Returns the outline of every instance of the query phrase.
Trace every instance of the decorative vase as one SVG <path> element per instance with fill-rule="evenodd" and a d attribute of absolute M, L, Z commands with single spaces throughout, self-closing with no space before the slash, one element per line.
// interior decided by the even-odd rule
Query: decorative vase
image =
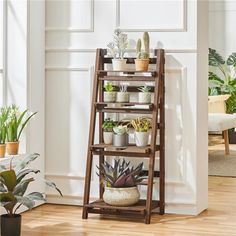
<path fill-rule="evenodd" d="M 19 146 L 19 141 L 15 142 L 7 142 L 6 144 L 6 148 L 8 155 L 16 155 L 18 154 Z"/>
<path fill-rule="evenodd" d="M 114 133 L 113 136 L 113 145 L 117 147 L 124 147 L 128 145 L 128 135 L 127 133 L 123 134 L 118 134 Z"/>
<path fill-rule="evenodd" d="M 136 71 L 148 71 L 149 59 L 135 59 L 135 67 Z"/>
<path fill-rule="evenodd" d="M 149 136 L 149 132 L 135 132 L 134 135 L 136 146 L 140 147 L 144 147 L 148 145 Z"/>
<path fill-rule="evenodd" d="M 151 93 L 149 92 L 139 92 L 138 97 L 139 103 L 151 103 Z"/>
<path fill-rule="evenodd" d="M 107 144 L 112 144 L 113 138 L 113 132 L 110 132 L 104 131 L 103 134 L 104 143 Z"/>
<path fill-rule="evenodd" d="M 112 59 L 113 70 L 116 71 L 122 71 L 126 70 L 126 61 L 128 60 L 124 59 Z"/>
<path fill-rule="evenodd" d="M 12 215 L 14 216 L 7 215 L 9 214 L 5 214 L 0 216 L 1 226 L 1 236 L 20 236 L 21 232 L 21 215 L 17 214 Z"/>
<path fill-rule="evenodd" d="M 127 102 L 128 104 L 129 100 L 129 93 L 127 92 L 117 92 L 116 101 L 117 102 L 123 103 L 121 102 L 126 103 Z"/>
<path fill-rule="evenodd" d="M 105 187 L 105 192 L 104 190 L 103 198 L 104 202 L 110 205 L 119 206 L 129 206 L 133 205 L 138 202 L 140 198 L 140 194 L 137 187 L 136 186 L 134 187 L 115 188 L 109 187 Z"/>
<path fill-rule="evenodd" d="M 5 157 L 6 151 L 6 144 L 0 144 L 0 158 L 1 158 Z"/>
<path fill-rule="evenodd" d="M 116 100 L 116 92 L 104 92 L 104 102 L 115 102 Z"/>

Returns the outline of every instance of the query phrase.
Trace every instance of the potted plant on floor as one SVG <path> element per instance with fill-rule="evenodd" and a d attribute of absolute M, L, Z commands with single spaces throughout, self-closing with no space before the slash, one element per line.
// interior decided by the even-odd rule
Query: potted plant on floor
<path fill-rule="evenodd" d="M 138 99 L 139 103 L 151 103 L 151 88 L 149 86 L 145 85 L 146 86 L 142 86 L 137 89 L 141 92 L 138 93 Z"/>
<path fill-rule="evenodd" d="M 113 119 L 108 118 L 106 119 L 105 120 L 102 125 L 103 131 L 103 135 L 104 143 L 107 144 L 112 144 L 113 138 L 113 128 L 116 126 L 115 121 L 111 120 Z"/>
<path fill-rule="evenodd" d="M 128 46 L 128 41 L 127 34 L 122 33 L 119 28 L 114 31 L 113 42 L 111 42 L 107 45 L 108 49 L 108 53 L 113 57 L 112 62 L 114 72 L 115 71 L 122 71 L 126 69 L 126 59 L 124 59 L 124 55 L 126 50 Z"/>
<path fill-rule="evenodd" d="M 120 103 L 128 103 L 129 101 L 129 93 L 127 91 L 127 85 L 125 84 L 121 84 L 120 86 L 120 90 L 121 91 L 117 92 L 116 97 L 116 101 Z"/>
<path fill-rule="evenodd" d="M 7 125 L 6 123 L 8 118 L 9 110 L 8 108 L 4 108 L 4 107 L 0 109 L 0 158 L 5 157 L 6 149 L 6 145 L 5 140 L 6 142 Z"/>
<path fill-rule="evenodd" d="M 14 105 L 8 108 L 11 110 L 9 112 L 9 118 L 7 124 L 7 140 L 6 145 L 7 153 L 10 155 L 16 155 L 18 154 L 19 146 L 19 140 L 21 136 L 22 132 L 26 126 L 29 121 L 37 112 L 32 113 L 30 116 L 26 117 L 27 115 L 28 109 L 25 110 L 21 113 L 18 108 Z"/>
<path fill-rule="evenodd" d="M 115 102 L 116 100 L 116 91 L 115 93 L 114 88 L 112 84 L 108 82 L 108 84 L 107 82 L 104 86 L 105 91 L 104 94 L 104 102 Z"/>
<path fill-rule="evenodd" d="M 149 45 L 149 41 L 150 41 L 148 32 L 144 32 L 143 37 L 144 49 L 142 52 L 142 44 L 141 39 L 138 39 L 136 46 L 136 53 L 137 59 L 135 59 L 135 65 L 136 71 L 148 71 L 149 59 L 149 54 L 150 50 Z"/>
<path fill-rule="evenodd" d="M 208 77 L 209 85 L 208 92 L 209 96 L 228 95 L 230 95 L 228 99 L 226 101 L 226 112 L 231 114 L 236 112 L 236 53 L 233 53 L 225 60 L 216 50 L 209 48 L 209 70 Z M 236 136 L 236 131 L 235 133 L 233 129 L 229 131 L 229 142 L 235 144 Z"/>
<path fill-rule="evenodd" d="M 113 134 L 113 145 L 119 147 L 124 147 L 128 145 L 128 129 L 127 125 L 118 125 L 113 128 L 114 133 Z"/>
<path fill-rule="evenodd" d="M 151 119 L 147 117 L 142 117 L 134 119 L 131 122 L 131 124 L 135 130 L 134 136 L 135 140 L 136 146 L 143 147 L 147 146 L 148 145 L 149 135 L 149 131 L 151 128 Z"/>
<path fill-rule="evenodd" d="M 13 170 L 10 164 L 10 169 L 6 170 L 1 170 L 0 175 L 0 204 L 6 211 L 8 213 L 0 216 L 1 222 L 1 236 L 19 236 L 21 231 L 21 215 L 16 213 L 22 205 L 26 207 L 26 208 L 31 209 L 35 206 L 35 201 L 46 201 L 46 200 L 43 194 L 39 192 L 34 192 L 26 194 L 27 189 L 30 183 L 36 180 L 32 177 L 26 178 L 27 175 L 31 174 L 36 174 L 40 172 L 39 170 L 25 168 L 29 166 L 27 165 L 37 158 L 38 158 L 39 154 L 32 154 L 26 156 L 21 162 L 17 163 Z M 46 182 L 47 185 L 57 190 L 60 194 L 62 196 L 61 192 L 56 186 L 53 182 L 47 181 Z"/>
<path fill-rule="evenodd" d="M 119 158 L 118 160 L 114 160 L 114 164 L 113 166 L 106 162 L 102 165 L 100 171 L 105 189 L 103 196 L 104 202 L 110 205 L 119 206 L 128 206 L 133 205 L 139 201 L 140 195 L 137 185 L 144 179 L 141 174 L 143 167 L 143 163 L 140 163 L 135 169 L 134 166 L 130 167 L 130 162 L 127 162 L 123 159 L 122 163 Z"/>

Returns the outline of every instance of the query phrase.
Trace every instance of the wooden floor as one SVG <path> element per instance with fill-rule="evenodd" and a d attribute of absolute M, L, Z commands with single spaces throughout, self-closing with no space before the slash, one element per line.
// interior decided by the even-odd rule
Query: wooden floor
<path fill-rule="evenodd" d="M 113 235 L 126 236 L 133 235 L 137 236 L 152 235 L 158 235 L 163 236 L 167 235 L 174 236 L 211 235 L 236 236 L 236 178 L 214 177 L 209 177 L 209 209 L 196 217 L 191 216 L 175 215 L 167 214 L 163 216 L 154 215 L 152 218 L 152 222 L 150 225 L 146 225 L 140 221 L 133 221 L 102 218 L 98 215 L 90 214 L 88 220 L 81 220 L 82 209 L 80 207 L 56 205 L 44 205 L 35 209 L 32 211 L 23 214 L 23 219 L 22 236 L 58 236 L 62 235 L 67 236 L 100 236 Z"/>

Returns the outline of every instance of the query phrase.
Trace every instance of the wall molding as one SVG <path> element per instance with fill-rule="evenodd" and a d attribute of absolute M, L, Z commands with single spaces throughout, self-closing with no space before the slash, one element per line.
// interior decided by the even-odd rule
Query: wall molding
<path fill-rule="evenodd" d="M 0 73 L 3 73 L 3 69 L 0 69 Z"/>
<path fill-rule="evenodd" d="M 88 68 L 72 67 L 46 67 L 45 70 L 48 71 L 77 71 L 81 72 L 82 71 L 88 72 L 91 70 Z"/>
<path fill-rule="evenodd" d="M 120 28 L 122 30 L 120 31 L 129 32 L 146 32 L 144 31 L 153 32 L 186 32 L 187 30 L 187 0 L 183 0 L 183 16 L 182 26 L 179 28 L 149 28 L 141 29 L 143 28 L 138 29 L 122 28 L 124 27 L 120 26 L 120 0 L 116 0 L 116 28 Z"/>
<path fill-rule="evenodd" d="M 50 174 L 46 173 L 45 176 L 50 179 L 51 178 L 56 179 L 54 178 L 58 179 L 62 179 L 77 180 L 84 180 L 85 178 L 84 176 L 72 175 L 68 174 L 70 175 L 66 174 Z"/>
<path fill-rule="evenodd" d="M 86 29 L 69 27 L 46 27 L 45 30 L 46 33 L 51 32 L 60 32 L 77 33 L 81 33 L 94 32 L 94 0 L 90 0 L 90 27 Z"/>

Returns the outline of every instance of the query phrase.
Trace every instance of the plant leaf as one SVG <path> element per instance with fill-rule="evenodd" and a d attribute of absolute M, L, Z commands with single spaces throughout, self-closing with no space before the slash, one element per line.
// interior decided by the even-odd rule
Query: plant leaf
<path fill-rule="evenodd" d="M 236 53 L 232 53 L 228 58 L 227 61 L 227 65 L 231 66 L 236 67 Z"/>
<path fill-rule="evenodd" d="M 11 192 L 2 192 L 4 193 L 0 193 L 0 203 L 1 205 L 5 205 L 5 204 L 14 200 L 14 197 Z"/>
<path fill-rule="evenodd" d="M 17 201 L 17 203 L 19 203 L 25 206 L 29 209 L 31 210 L 34 206 L 35 204 L 35 202 L 26 196 L 22 197 L 24 196 L 15 196 L 15 197 Z"/>
<path fill-rule="evenodd" d="M 53 188 L 57 190 L 60 195 L 63 196 L 61 192 L 57 187 L 55 183 L 47 180 L 45 180 L 46 185 Z"/>
<path fill-rule="evenodd" d="M 14 195 L 23 196 L 26 191 L 29 184 L 29 183 L 34 181 L 36 179 L 32 178 L 31 178 L 24 180 L 17 184 L 13 192 Z"/>
<path fill-rule="evenodd" d="M 3 184 L 7 187 L 8 191 L 13 191 L 14 187 L 15 189 L 16 183 L 16 175 L 14 170 L 7 170 L 2 172 L 1 171 L 0 175 L 4 181 Z"/>
<path fill-rule="evenodd" d="M 37 192 L 33 192 L 29 194 L 25 197 L 28 197 L 30 199 L 36 201 L 34 200 L 42 201 L 46 201 L 46 200 L 42 193 Z"/>
<path fill-rule="evenodd" d="M 33 154 L 29 154 L 24 157 L 21 162 L 18 162 L 15 167 L 16 168 L 14 168 L 17 174 L 19 173 L 19 171 L 25 168 L 33 161 L 39 157 L 39 154 L 35 153 Z"/>
<path fill-rule="evenodd" d="M 36 174 L 40 172 L 40 170 L 28 169 L 24 169 L 20 171 L 19 171 L 16 177 L 17 177 L 17 185 L 20 181 L 21 182 L 22 179 L 27 175 L 31 173 L 32 173 Z"/>
<path fill-rule="evenodd" d="M 225 64 L 225 60 L 223 58 L 220 54 L 216 52 L 216 50 L 209 48 L 209 56 L 208 54 L 209 58 L 208 57 L 209 61 L 209 66 L 216 66 L 223 65 Z"/>

